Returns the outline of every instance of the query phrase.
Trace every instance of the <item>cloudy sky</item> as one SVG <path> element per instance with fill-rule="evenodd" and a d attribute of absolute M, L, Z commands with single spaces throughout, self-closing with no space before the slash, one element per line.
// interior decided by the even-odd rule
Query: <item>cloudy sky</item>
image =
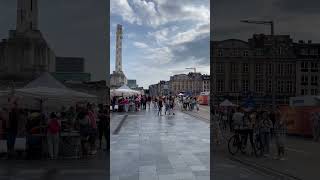
<path fill-rule="evenodd" d="M 101 0 L 53 0 L 39 0 L 39 19 L 40 29 L 51 48 L 52 47 L 56 54 L 56 56 L 67 56 L 84 57 L 86 60 L 86 71 L 92 73 L 92 80 L 105 80 L 107 76 L 108 61 L 107 56 L 107 42 L 105 42 L 105 34 L 107 27 L 107 1 Z M 16 23 L 16 0 L 0 0 L 0 39 L 8 38 L 8 29 L 15 29 Z"/>
<path fill-rule="evenodd" d="M 269 33 L 270 31 L 267 26 L 247 24 L 239 23 L 240 19 L 259 19 L 266 20 L 273 19 L 275 23 L 275 34 L 289 34 L 295 41 L 300 40 L 311 40 L 314 42 L 320 42 L 320 20 L 319 22 L 320 14 L 320 1 L 318 0 L 258 0 L 213 0 L 213 6 L 214 10 L 213 12 L 212 23 L 213 35 L 210 39 L 217 40 L 221 40 L 231 38 L 237 38 L 245 40 L 252 36 L 253 33 Z"/>
<path fill-rule="evenodd" d="M 198 72 L 209 74 L 209 51 L 210 29 L 210 9 L 209 0 L 110 0 L 110 7 L 111 14 L 110 19 L 110 36 L 111 40 L 110 45 L 110 71 L 112 72 L 115 68 L 115 37 L 117 24 L 122 24 L 124 33 L 123 44 L 123 69 L 128 79 L 136 79 L 138 84 L 147 88 L 150 84 L 154 84 L 162 80 L 169 80 L 170 75 L 181 73 L 187 73 L 191 70 L 184 69 L 190 67 L 196 67 Z"/>

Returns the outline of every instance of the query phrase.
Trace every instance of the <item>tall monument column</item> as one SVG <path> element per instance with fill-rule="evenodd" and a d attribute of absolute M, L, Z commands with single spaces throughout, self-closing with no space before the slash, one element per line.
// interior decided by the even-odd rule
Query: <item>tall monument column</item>
<path fill-rule="evenodd" d="M 122 25 L 118 24 L 117 26 L 116 39 L 116 72 L 122 72 L 122 32 L 123 34 L 122 29 Z"/>
<path fill-rule="evenodd" d="M 38 0 L 17 0 L 17 25 L 16 30 L 19 32 L 23 32 L 31 30 L 37 30 L 38 28 Z"/>

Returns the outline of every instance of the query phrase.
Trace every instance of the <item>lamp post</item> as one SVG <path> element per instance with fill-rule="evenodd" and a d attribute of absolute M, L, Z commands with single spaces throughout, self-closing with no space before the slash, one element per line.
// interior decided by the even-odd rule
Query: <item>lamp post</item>
<path fill-rule="evenodd" d="M 270 32 L 272 45 L 271 43 L 271 53 L 272 71 L 272 107 L 274 111 L 276 107 L 276 97 L 275 90 L 276 92 L 275 85 L 275 63 L 274 65 L 275 52 L 274 45 L 275 47 L 274 34 L 274 23 L 271 19 L 271 21 L 266 21 L 248 20 L 242 20 L 239 22 L 246 23 L 255 24 L 266 25 L 270 26 Z"/>

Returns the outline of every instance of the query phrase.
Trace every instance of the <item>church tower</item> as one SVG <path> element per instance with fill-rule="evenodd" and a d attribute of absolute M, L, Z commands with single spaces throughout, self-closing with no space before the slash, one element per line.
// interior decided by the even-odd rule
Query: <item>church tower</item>
<path fill-rule="evenodd" d="M 38 0 L 17 0 L 17 21 L 16 28 L 17 32 L 24 32 L 32 30 L 38 30 Z"/>
<path fill-rule="evenodd" d="M 116 72 L 122 72 L 122 32 L 123 34 L 122 29 L 122 25 L 118 24 L 117 26 L 116 39 L 116 68 Z"/>

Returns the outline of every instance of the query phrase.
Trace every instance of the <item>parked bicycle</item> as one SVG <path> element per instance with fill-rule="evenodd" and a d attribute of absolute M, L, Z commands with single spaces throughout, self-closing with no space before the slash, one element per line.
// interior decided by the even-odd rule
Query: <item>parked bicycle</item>
<path fill-rule="evenodd" d="M 236 155 L 239 151 L 240 150 L 244 155 L 246 152 L 247 144 L 247 140 L 248 136 L 246 135 L 241 134 L 239 131 L 235 131 L 237 132 L 232 136 L 231 137 L 228 142 L 228 150 L 231 155 Z M 260 137 L 259 132 L 255 132 L 253 138 L 253 151 L 256 157 L 258 157 L 262 156 L 263 152 L 263 147 L 262 142 Z"/>

